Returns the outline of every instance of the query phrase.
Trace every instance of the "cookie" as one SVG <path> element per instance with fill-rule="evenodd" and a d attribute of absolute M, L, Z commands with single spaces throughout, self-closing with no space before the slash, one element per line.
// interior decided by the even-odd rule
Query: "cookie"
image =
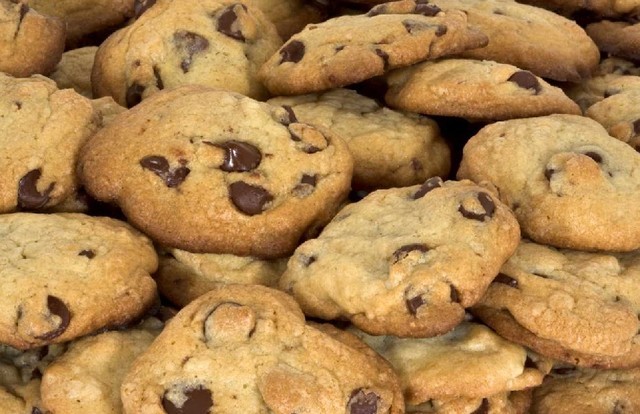
<path fill-rule="evenodd" d="M 193 252 L 225 253 L 243 256 L 284 257 L 293 251 L 301 239 L 317 234 L 318 229 L 329 221 L 348 192 L 352 173 L 352 161 L 346 145 L 336 136 L 295 120 L 285 108 L 271 106 L 231 92 L 195 86 L 186 86 L 160 93 L 118 117 L 109 125 L 98 132 L 82 150 L 79 173 L 88 192 L 100 201 L 117 203 L 131 222 L 161 244 Z"/>
<path fill-rule="evenodd" d="M 89 46 L 68 51 L 63 54 L 61 60 L 55 69 L 48 77 L 55 81 L 59 89 L 73 89 L 78 93 L 90 99 L 92 98 L 91 74 L 95 56 L 98 49 L 96 46 Z"/>
<path fill-rule="evenodd" d="M 91 104 L 100 117 L 100 128 L 104 127 L 110 123 L 118 115 L 127 111 L 127 109 L 119 105 L 114 101 L 112 97 L 107 96 L 102 98 L 96 99 L 91 100 Z"/>
<path fill-rule="evenodd" d="M 614 56 L 634 60 L 640 60 L 640 23 L 614 22 L 606 20 L 599 22 L 593 23 L 587 26 L 586 30 L 588 34 L 595 42 L 602 51 Z"/>
<path fill-rule="evenodd" d="M 630 89 L 640 89 L 640 77 L 635 74 L 619 74 L 615 72 L 613 73 L 606 73 L 598 75 L 577 84 L 571 84 L 565 87 L 566 94 L 578 104 L 585 113 L 590 107 L 596 103 L 614 94 Z"/>
<path fill-rule="evenodd" d="M 34 74 L 47 74 L 52 71 L 60 60 L 64 49 L 65 37 L 65 27 L 62 21 L 55 18 L 42 15 L 30 8 L 28 4 L 17 0 L 0 0 L 0 71 L 18 77 L 27 77 Z"/>
<path fill-rule="evenodd" d="M 266 260 L 248 256 L 237 256 L 229 254 L 199 254 L 177 249 L 161 249 L 159 256 L 159 267 L 154 276 L 161 294 L 175 305 L 183 307 L 198 297 L 221 286 L 228 284 L 254 284 L 275 287 L 286 266 L 286 259 Z"/>
<path fill-rule="evenodd" d="M 459 117 L 486 120 L 498 120 L 529 117 L 559 113 L 580 114 L 580 108 L 558 88 L 552 86 L 530 72 L 511 65 L 494 62 L 464 59 L 446 59 L 437 61 L 428 61 L 390 72 L 386 77 L 388 88 L 384 100 L 392 107 L 424 114 Z"/>
<path fill-rule="evenodd" d="M 53 81 L 40 76 L 18 79 L 0 73 L 0 153 L 4 161 L 4 172 L 0 179 L 0 212 L 5 213 L 20 210 L 39 210 L 53 207 L 71 196 L 77 190 L 78 182 L 74 172 L 80 148 L 99 127 L 99 116 L 94 110 L 89 100 L 79 95 L 74 90 L 58 90 Z"/>
<path fill-rule="evenodd" d="M 404 0 L 375 6 L 367 14 L 332 18 L 322 23 L 310 25 L 287 41 L 260 69 L 259 77 L 273 95 L 290 95 L 321 91 L 356 83 L 380 75 L 394 68 L 407 66 L 420 61 L 458 53 L 470 48 L 475 48 L 486 45 L 487 39 L 482 33 L 469 27 L 466 15 L 461 11 L 442 11 L 433 5 L 420 0 Z"/>
<path fill-rule="evenodd" d="M 478 301 L 504 261 L 511 255 L 519 240 L 520 232 L 514 217 L 496 197 L 471 182 L 444 182 L 436 176 L 420 186 L 375 191 L 360 201 L 344 207 L 316 239 L 309 240 L 297 248 L 280 280 L 280 287 L 294 296 L 307 315 L 327 320 L 345 318 L 362 330 L 372 334 L 417 337 L 433 336 L 447 332 L 463 320 L 465 309 Z"/>
<path fill-rule="evenodd" d="M 217 412 L 332 413 L 402 413 L 404 408 L 398 380 L 386 370 L 380 371 L 377 361 L 371 361 L 368 355 L 306 324 L 298 306 L 292 298 L 281 292 L 261 286 L 230 285 L 200 297 L 178 313 L 153 343 L 134 363 L 123 383 L 122 394 L 125 413 Z"/>
<path fill-rule="evenodd" d="M 118 325 L 136 318 L 151 305 L 156 296 L 155 285 L 149 274 L 157 267 L 157 257 L 149 240 L 124 223 L 109 218 L 95 218 L 80 214 L 47 214 L 16 213 L 0 216 L 0 255 L 3 265 L 0 274 L 5 299 L 0 304 L 0 342 L 21 349 L 28 349 L 48 344 L 64 342 L 108 326 Z"/>
<path fill-rule="evenodd" d="M 93 93 L 97 97 L 111 95 L 119 104 L 130 108 L 158 91 L 188 84 L 197 84 L 227 89 L 258 99 L 266 97 L 266 91 L 256 77 L 257 70 L 282 44 L 274 26 L 257 8 L 228 0 L 184 0 L 180 1 L 160 0 L 131 25 L 114 33 L 100 47 L 96 55 L 92 76 Z"/>
<path fill-rule="evenodd" d="M 640 11 L 640 5 L 637 1 L 617 0 L 597 0 L 593 1 L 571 0 L 526 0 L 524 3 L 547 9 L 559 14 L 578 20 L 583 20 L 592 21 L 599 18 L 606 17 L 621 17 L 637 15 Z"/>
<path fill-rule="evenodd" d="M 505 338 L 524 345 L 545 356 L 573 364 L 606 368 L 635 366 L 640 362 L 638 358 L 640 320 L 640 290 L 636 287 L 640 278 L 640 256 L 636 252 L 624 254 L 591 253 L 556 249 L 527 241 L 523 241 L 513 256 L 507 261 L 481 301 L 473 308 L 473 312 Z M 519 331 L 526 331 L 528 335 L 519 335 Z"/>
<path fill-rule="evenodd" d="M 640 148 L 640 86 L 636 89 L 632 89 L 614 94 L 594 104 L 586 111 L 585 115 L 595 120 L 607 129 L 608 133 L 612 136 L 632 146 L 637 152 Z"/>
<path fill-rule="evenodd" d="M 525 235 L 539 243 L 580 250 L 629 251 L 640 248 L 640 226 L 636 226 L 636 217 L 640 218 L 640 155 L 629 146 L 609 136 L 604 128 L 591 119 L 572 115 L 551 115 L 543 117 L 503 121 L 486 126 L 466 144 L 457 176 L 479 182 L 488 182 L 500 194 L 500 199 L 512 209 Z"/>
<path fill-rule="evenodd" d="M 406 413 L 411 414 L 529 414 L 529 409 L 531 402 L 531 389 L 528 390 L 502 393 L 482 398 L 462 398 L 458 397 L 454 399 L 445 401 L 439 400 L 433 400 L 426 403 L 415 406 L 406 405 Z"/>
<path fill-rule="evenodd" d="M 253 4 L 264 13 L 267 18 L 275 25 L 279 35 L 283 40 L 287 40 L 294 34 L 299 32 L 308 24 L 321 22 L 326 19 L 329 9 L 328 5 L 324 5 L 319 1 L 293 0 L 253 0 Z"/>
<path fill-rule="evenodd" d="M 408 186 L 418 184 L 433 176 L 448 177 L 451 160 L 449 147 L 440 134 L 437 124 L 428 118 L 415 114 L 399 112 L 381 106 L 373 100 L 348 89 L 337 89 L 323 93 L 298 96 L 273 98 L 267 103 L 288 107 L 298 120 L 310 124 L 328 128 L 345 140 L 354 159 L 354 166 L 352 186 L 357 189 L 371 189 Z"/>
<path fill-rule="evenodd" d="M 481 60 L 489 60 L 513 65 L 541 77 L 548 78 L 559 81 L 571 81 L 576 82 L 589 77 L 599 62 L 599 55 L 597 47 L 581 27 L 574 22 L 546 10 L 518 3 L 511 0 L 432 0 L 431 3 L 444 10 L 457 9 L 465 11 L 468 16 L 468 22 L 476 27 L 488 36 L 489 42 L 487 46 L 463 52 L 460 57 Z"/>

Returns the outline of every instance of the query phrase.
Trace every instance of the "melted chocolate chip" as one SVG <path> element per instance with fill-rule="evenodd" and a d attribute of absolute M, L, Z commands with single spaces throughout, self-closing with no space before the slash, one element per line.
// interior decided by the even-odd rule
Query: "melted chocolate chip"
<path fill-rule="evenodd" d="M 203 51 L 209 48 L 209 41 L 202 36 L 193 32 L 181 30 L 175 33 L 174 32 L 173 41 L 177 48 L 185 53 L 186 55 L 182 60 L 180 65 L 183 73 L 187 73 L 191 66 L 194 55 Z"/>
<path fill-rule="evenodd" d="M 491 283 L 499 283 L 507 285 L 513 288 L 518 288 L 518 281 L 515 279 L 502 273 L 499 273 L 494 279 Z"/>
<path fill-rule="evenodd" d="M 229 187 L 229 192 L 231 200 L 237 209 L 243 213 L 251 216 L 262 213 L 265 205 L 269 202 L 273 200 L 273 196 L 265 189 L 263 187 L 251 185 L 241 181 L 232 183 Z"/>
<path fill-rule="evenodd" d="M 483 399 L 479 408 L 472 412 L 471 414 L 488 414 L 489 410 L 489 403 L 488 399 L 484 398 Z"/>
<path fill-rule="evenodd" d="M 382 59 L 383 63 L 383 69 L 384 71 L 388 70 L 389 62 L 389 56 L 387 53 L 380 49 L 376 48 L 375 51 L 376 55 L 377 55 Z"/>
<path fill-rule="evenodd" d="M 486 193 L 480 191 L 477 196 L 479 202 L 484 210 L 484 213 L 479 214 L 472 211 L 466 210 L 464 206 L 461 204 L 458 210 L 462 215 L 463 217 L 479 221 L 484 221 L 485 218 L 492 218 L 495 211 L 495 205 L 491 197 Z"/>
<path fill-rule="evenodd" d="M 190 173 L 190 169 L 184 166 L 181 166 L 171 171 L 168 160 L 161 156 L 151 155 L 153 156 L 148 156 L 139 161 L 142 167 L 151 171 L 162 179 L 167 187 L 172 188 L 176 187 L 182 183 Z"/>
<path fill-rule="evenodd" d="M 95 252 L 92 250 L 83 250 L 77 255 L 86 257 L 89 259 L 93 259 L 95 256 Z"/>
<path fill-rule="evenodd" d="M 217 26 L 217 30 L 221 33 L 236 40 L 242 41 L 244 42 L 246 40 L 240 28 L 236 27 L 239 26 L 240 24 L 235 9 L 238 6 L 242 6 L 246 11 L 246 6 L 239 4 L 235 4 L 227 7 L 218 18 Z M 236 28 L 234 30 L 234 24 Z"/>
<path fill-rule="evenodd" d="M 603 160 L 602 156 L 596 152 L 590 151 L 583 154 L 585 155 L 592 159 L 597 163 L 600 164 Z"/>
<path fill-rule="evenodd" d="M 392 255 L 392 263 L 396 263 L 401 260 L 408 256 L 409 253 L 413 251 L 426 252 L 430 249 L 424 244 L 408 244 L 410 245 L 405 245 L 397 249 Z"/>
<path fill-rule="evenodd" d="M 371 391 L 368 392 L 361 388 L 353 391 L 350 397 L 347 407 L 350 414 L 376 414 L 380 397 L 375 393 Z"/>
<path fill-rule="evenodd" d="M 438 14 L 441 10 L 438 6 L 431 4 L 421 2 L 421 3 L 415 2 L 417 3 L 415 9 L 414 13 L 416 14 L 420 14 L 426 16 L 434 16 Z"/>
<path fill-rule="evenodd" d="M 65 304 L 58 298 L 54 296 L 48 295 L 47 298 L 47 307 L 50 313 L 59 317 L 60 321 L 59 327 L 41 336 L 37 336 L 38 339 L 46 340 L 50 340 L 55 338 L 61 335 L 65 331 L 69 324 L 71 318 L 71 314 L 69 310 Z"/>
<path fill-rule="evenodd" d="M 232 140 L 217 144 L 214 145 L 225 150 L 225 155 L 223 163 L 219 168 L 226 172 L 245 172 L 250 171 L 258 167 L 262 159 L 262 154 L 258 148 L 250 144 L 243 142 Z"/>
<path fill-rule="evenodd" d="M 542 88 L 537 78 L 531 73 L 527 71 L 517 71 L 507 79 L 507 80 L 516 83 L 520 87 L 524 89 L 530 89 L 534 90 L 536 94 L 540 93 Z"/>
<path fill-rule="evenodd" d="M 296 63 L 300 61 L 304 57 L 305 51 L 305 45 L 301 41 L 295 40 L 291 40 L 281 48 L 279 52 L 281 56 L 280 64 L 287 62 L 291 62 Z"/>
<path fill-rule="evenodd" d="M 146 11 L 156 3 L 156 0 L 136 0 L 134 5 L 134 9 L 135 17 L 138 18 Z"/>
<path fill-rule="evenodd" d="M 142 101 L 142 95 L 145 89 L 145 87 L 137 83 L 134 83 L 130 86 L 129 86 L 126 92 L 126 103 L 128 108 L 132 108 L 138 104 Z"/>
<path fill-rule="evenodd" d="M 285 105 L 281 106 L 288 114 L 288 118 L 284 123 L 285 126 L 288 126 L 289 124 L 298 122 L 298 120 L 291 106 Z"/>
<path fill-rule="evenodd" d="M 452 284 L 450 284 L 450 298 L 453 303 L 460 303 L 460 294 L 456 287 Z"/>
<path fill-rule="evenodd" d="M 421 198 L 429 192 L 436 188 L 442 187 L 444 181 L 440 177 L 436 176 L 428 179 L 424 182 L 418 191 L 411 197 L 415 200 Z"/>
<path fill-rule="evenodd" d="M 158 89 L 159 90 L 163 90 L 164 88 L 163 80 L 162 80 L 159 69 L 158 67 L 154 66 L 153 69 L 154 76 L 156 80 L 156 86 Z"/>
<path fill-rule="evenodd" d="M 41 194 L 37 189 L 37 183 L 42 174 L 40 169 L 36 169 L 30 171 L 21 178 L 18 184 L 18 198 L 17 203 L 19 208 L 28 210 L 32 210 L 44 207 L 50 199 L 50 193 L 54 190 L 55 183 L 51 183 Z"/>
<path fill-rule="evenodd" d="M 634 134 L 636 135 L 640 135 L 640 119 L 638 119 L 634 121 L 632 125 L 633 125 Z"/>
<path fill-rule="evenodd" d="M 406 300 L 406 304 L 407 308 L 412 315 L 416 315 L 418 310 L 421 306 L 425 304 L 425 302 L 422 297 L 419 295 L 418 296 L 411 298 L 410 298 Z"/>
<path fill-rule="evenodd" d="M 165 392 L 162 401 L 162 407 L 167 414 L 208 414 L 213 405 L 213 401 L 211 391 L 199 385 L 198 387 L 185 390 L 184 395 L 185 399 L 183 404 L 179 408 L 171 401 L 167 397 L 168 392 Z"/>
<path fill-rule="evenodd" d="M 551 178 L 555 172 L 555 170 L 551 168 L 546 168 L 544 174 L 546 179 L 550 181 L 551 179 Z"/>

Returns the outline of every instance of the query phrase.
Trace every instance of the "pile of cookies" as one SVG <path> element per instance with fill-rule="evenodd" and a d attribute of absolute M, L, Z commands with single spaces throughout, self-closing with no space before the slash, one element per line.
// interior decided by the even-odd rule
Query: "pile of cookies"
<path fill-rule="evenodd" d="M 640 409 L 640 71 L 640 2 L 551 0 L 403 0 L 385 3 L 377 0 L 0 0 L 0 151 L 4 164 L 0 187 L 0 414 L 211 414 L 215 413 L 456 414 L 639 413 Z"/>

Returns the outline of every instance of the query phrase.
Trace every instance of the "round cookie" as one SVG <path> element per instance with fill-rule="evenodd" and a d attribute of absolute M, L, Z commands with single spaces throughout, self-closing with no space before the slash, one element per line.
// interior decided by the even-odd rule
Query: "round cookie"
<path fill-rule="evenodd" d="M 279 278 L 286 268 L 286 259 L 266 260 L 248 256 L 237 256 L 229 254 L 199 254 L 177 249 L 161 249 L 159 256 L 159 265 L 158 270 L 154 275 L 160 293 L 176 306 L 183 307 L 198 297 L 221 286 L 229 284 L 257 284 L 272 287 L 276 286 Z"/>
<path fill-rule="evenodd" d="M 486 45 L 486 36 L 468 26 L 466 15 L 460 11 L 443 12 L 432 4 L 419 0 L 404 0 L 376 6 L 366 14 L 362 15 L 336 17 L 319 24 L 308 25 L 303 31 L 291 37 L 260 69 L 259 77 L 273 95 L 291 95 L 322 91 L 355 83 L 380 75 L 394 68 L 407 66 L 420 61 L 458 53 L 470 48 L 475 48 Z"/>
<path fill-rule="evenodd" d="M 0 0 L 0 71 L 18 77 L 26 77 L 36 74 L 47 74 L 52 71 L 61 58 L 64 49 L 65 35 L 65 27 L 63 22 L 58 19 L 42 15 L 31 9 L 27 3 L 16 0 Z"/>
<path fill-rule="evenodd" d="M 629 251 L 640 248 L 640 163 L 640 154 L 624 143 L 609 136 L 604 128 L 591 119 L 572 115 L 552 115 L 543 117 L 503 121 L 486 126 L 466 144 L 457 176 L 479 182 L 487 182 L 494 186 L 502 201 L 513 210 L 525 235 L 537 242 L 554 246 L 582 250 Z"/>
<path fill-rule="evenodd" d="M 288 106 L 297 119 L 303 122 L 330 129 L 345 140 L 354 159 L 354 168 L 352 186 L 357 189 L 371 189 L 408 186 L 418 184 L 433 176 L 448 177 L 451 160 L 449 147 L 440 134 L 437 124 L 428 118 L 415 114 L 399 112 L 381 106 L 373 100 L 348 89 L 337 89 L 320 94 L 272 98 L 268 103 L 283 106 Z"/>
<path fill-rule="evenodd" d="M 386 77 L 388 88 L 384 100 L 392 107 L 424 114 L 461 117 L 470 119 L 497 120 L 529 117 L 559 113 L 580 114 L 580 108 L 558 88 L 550 85 L 530 72 L 521 70 L 514 66 L 495 62 L 464 59 L 446 59 L 437 61 L 428 61 L 390 72 Z"/>
<path fill-rule="evenodd" d="M 639 363 L 638 354 L 640 343 L 638 315 L 640 311 L 640 257 L 639 253 L 616 254 L 594 253 L 560 250 L 530 242 L 523 241 L 513 256 L 507 261 L 481 301 L 473 308 L 473 312 L 504 337 L 528 347 L 542 355 L 573 364 L 605 368 L 634 366 Z M 517 333 L 526 330 L 529 334 L 524 336 Z"/>
<path fill-rule="evenodd" d="M 406 414 L 529 414 L 529 409 L 531 402 L 531 390 L 523 390 L 525 391 L 506 392 L 482 398 L 464 398 L 458 397 L 447 401 L 434 400 L 415 406 L 406 405 Z"/>
<path fill-rule="evenodd" d="M 448 332 L 464 319 L 464 309 L 478 301 L 491 281 L 518 244 L 520 233 L 514 217 L 493 195 L 469 181 L 444 183 L 437 176 L 418 186 L 375 191 L 360 201 L 344 207 L 316 239 L 309 240 L 296 249 L 280 282 L 280 287 L 294 296 L 307 315 L 324 319 L 346 318 L 363 331 L 374 334 L 416 337 L 432 336 Z"/>
<path fill-rule="evenodd" d="M 95 45 L 71 50 L 63 53 L 62 58 L 56 68 L 48 77 L 55 81 L 59 89 L 73 89 L 78 93 L 90 99 L 92 98 L 91 74 L 94 62 L 95 55 L 98 49 Z"/>
<path fill-rule="evenodd" d="M 610 135 L 628 144 L 638 151 L 640 147 L 640 87 L 614 94 L 594 104 L 586 111 L 585 115 L 595 120 L 605 127 Z"/>
<path fill-rule="evenodd" d="M 600 22 L 593 23 L 587 26 L 586 30 L 588 34 L 595 42 L 601 50 L 613 56 L 620 57 L 637 61 L 640 60 L 640 23 L 614 22 L 605 20 Z"/>
<path fill-rule="evenodd" d="M 119 104 L 130 108 L 158 91 L 188 84 L 197 84 L 228 89 L 258 99 L 266 97 L 266 91 L 256 77 L 257 70 L 277 49 L 282 43 L 273 24 L 254 6 L 227 0 L 159 0 L 131 25 L 114 33 L 100 47 L 96 55 L 92 78 L 94 97 L 111 95 Z"/>
<path fill-rule="evenodd" d="M 149 275 L 157 267 L 157 257 L 149 240 L 124 223 L 109 218 L 95 218 L 80 214 L 47 214 L 16 213 L 0 216 L 0 254 L 2 265 L 0 276 L 4 298 L 0 305 L 0 342 L 21 349 L 27 349 L 48 344 L 65 342 L 108 326 L 120 325 L 138 317 L 151 305 L 156 295 L 155 284 Z"/>
<path fill-rule="evenodd" d="M 576 82 L 589 77 L 599 62 L 599 53 L 597 47 L 581 27 L 574 22 L 546 10 L 518 3 L 511 0 L 434 0 L 430 2 L 444 10 L 457 9 L 465 11 L 468 16 L 468 22 L 476 27 L 488 36 L 489 42 L 487 46 L 463 52 L 459 55 L 465 58 L 494 61 L 513 65 L 524 70 L 528 70 L 538 76 L 559 81 L 571 81 Z"/>
<path fill-rule="evenodd" d="M 0 179 L 0 212 L 5 213 L 20 210 L 36 210 L 53 207 L 69 197 L 76 191 L 78 185 L 75 170 L 79 149 L 99 127 L 99 117 L 89 101 L 72 90 L 58 90 L 52 80 L 39 76 L 18 79 L 0 73 L 0 154 L 4 160 L 4 171 Z"/>
<path fill-rule="evenodd" d="M 246 286 L 230 285 L 200 297 L 178 313 L 154 342 L 134 363 L 122 385 L 122 398 L 126 414 L 135 413 L 210 412 L 212 406 L 216 412 L 333 413 L 381 413 L 398 414 L 405 411 L 398 379 L 387 370 L 381 370 L 378 362 L 369 358 L 369 354 L 360 351 L 305 323 L 303 316 L 294 300 L 284 293 L 260 286 Z"/>
<path fill-rule="evenodd" d="M 301 238 L 312 236 L 331 218 L 348 192 L 352 173 L 352 161 L 346 145 L 338 137 L 294 120 L 286 109 L 272 106 L 231 92 L 194 86 L 186 86 L 154 95 L 139 106 L 117 117 L 111 124 L 99 131 L 82 150 L 79 173 L 88 192 L 100 201 L 116 202 L 130 221 L 163 245 L 195 252 L 225 253 L 245 256 L 282 257 L 292 253 Z"/>

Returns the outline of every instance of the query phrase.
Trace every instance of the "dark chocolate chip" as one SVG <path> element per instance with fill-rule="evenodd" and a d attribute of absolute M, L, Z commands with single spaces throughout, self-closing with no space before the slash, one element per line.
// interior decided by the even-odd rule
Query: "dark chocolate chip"
<path fill-rule="evenodd" d="M 429 192 L 436 188 L 442 187 L 444 181 L 440 177 L 436 176 L 428 179 L 424 182 L 418 191 L 411 197 L 415 200 L 421 198 Z"/>
<path fill-rule="evenodd" d="M 335 51 L 336 53 L 341 51 L 344 50 L 345 46 L 346 45 L 339 45 L 341 46 L 337 46 L 335 49 Z"/>
<path fill-rule="evenodd" d="M 316 256 L 309 256 L 302 254 L 300 254 L 299 259 L 303 266 L 306 267 L 310 266 L 313 263 L 317 260 Z"/>
<path fill-rule="evenodd" d="M 263 187 L 251 185 L 241 181 L 232 183 L 229 187 L 229 192 L 231 200 L 237 209 L 243 213 L 251 216 L 262 213 L 264 208 L 267 203 L 273 200 L 273 196 L 265 189 Z"/>
<path fill-rule="evenodd" d="M 191 66 L 194 55 L 209 48 L 209 41 L 204 37 L 193 32 L 181 30 L 175 33 L 174 32 L 173 41 L 177 48 L 185 53 L 186 55 L 182 60 L 180 65 L 183 73 L 187 73 Z"/>
<path fill-rule="evenodd" d="M 238 3 L 228 6 L 222 13 L 218 19 L 217 26 L 217 30 L 221 33 L 234 39 L 244 42 L 246 39 L 241 30 L 240 25 L 237 14 L 235 8 L 239 6 L 244 8 L 246 11 L 246 6 Z M 234 29 L 234 25 L 236 26 Z"/>
<path fill-rule="evenodd" d="M 415 9 L 414 13 L 416 14 L 420 14 L 426 16 L 434 16 L 438 14 L 442 10 L 437 6 L 432 4 L 424 3 L 417 3 Z"/>
<path fill-rule="evenodd" d="M 51 183 L 41 194 L 37 189 L 37 183 L 42 174 L 40 169 L 35 169 L 30 171 L 21 178 L 18 184 L 18 198 L 17 203 L 19 208 L 28 210 L 32 210 L 44 207 L 50 199 L 50 195 L 54 188 L 55 183 Z"/>
<path fill-rule="evenodd" d="M 220 143 L 214 145 L 225 150 L 225 155 L 223 163 L 219 168 L 226 172 L 245 172 L 250 171 L 258 167 L 262 159 L 262 154 L 258 148 L 250 144 L 243 142 L 232 140 Z"/>
<path fill-rule="evenodd" d="M 95 252 L 92 250 L 83 250 L 77 255 L 86 257 L 89 259 L 93 259 L 95 256 Z"/>
<path fill-rule="evenodd" d="M 305 45 L 301 41 L 295 40 L 291 40 L 282 47 L 279 52 L 281 56 L 281 60 L 280 63 L 291 62 L 296 63 L 300 61 L 303 57 L 305 53 Z"/>
<path fill-rule="evenodd" d="M 460 303 L 460 294 L 456 287 L 452 284 L 450 284 L 450 298 L 453 303 Z"/>
<path fill-rule="evenodd" d="M 286 126 L 292 123 L 294 123 L 298 122 L 298 120 L 291 106 L 285 105 L 281 106 L 288 113 L 288 120 L 285 121 L 284 125 Z"/>
<path fill-rule="evenodd" d="M 353 391 L 347 404 L 347 408 L 350 414 L 377 414 L 378 404 L 380 398 L 377 394 L 371 391 L 368 392 L 361 388 Z"/>
<path fill-rule="evenodd" d="M 542 88 L 537 78 L 531 73 L 527 71 L 518 71 L 511 75 L 507 80 L 516 83 L 520 87 L 524 89 L 530 89 L 534 90 L 536 94 L 540 93 Z"/>
<path fill-rule="evenodd" d="M 142 95 L 145 89 L 145 87 L 137 83 L 134 83 L 130 86 L 129 86 L 126 92 L 126 103 L 128 108 L 132 108 L 138 104 L 142 101 Z"/>
<path fill-rule="evenodd" d="M 317 180 L 316 175 L 313 175 L 303 174 L 303 176 L 300 183 L 310 185 L 315 187 L 317 183 Z"/>
<path fill-rule="evenodd" d="M 551 179 L 551 178 L 555 172 L 555 170 L 551 168 L 546 168 L 544 174 L 546 179 L 550 181 Z"/>
<path fill-rule="evenodd" d="M 43 335 L 36 337 L 39 339 L 46 340 L 50 340 L 55 338 L 61 335 L 67 328 L 69 324 L 71 318 L 71 314 L 69 310 L 62 300 L 54 296 L 48 295 L 47 298 L 47 306 L 50 313 L 57 316 L 61 319 L 59 326 L 55 329 Z"/>
<path fill-rule="evenodd" d="M 156 3 L 156 0 L 135 0 L 134 9 L 135 17 L 137 18 L 139 17 L 146 11 Z"/>
<path fill-rule="evenodd" d="M 396 263 L 401 260 L 408 256 L 409 253 L 413 251 L 426 252 L 429 250 L 426 244 L 419 244 L 411 244 L 405 245 L 397 249 L 392 255 L 393 263 Z"/>
<path fill-rule="evenodd" d="M 484 398 L 483 399 L 479 408 L 472 412 L 471 414 L 488 414 L 489 412 L 489 403 L 488 399 Z"/>
<path fill-rule="evenodd" d="M 518 288 L 518 281 L 515 279 L 502 273 L 499 273 L 494 279 L 491 283 L 499 283 L 507 285 L 513 288 Z"/>
<path fill-rule="evenodd" d="M 158 89 L 159 90 L 163 90 L 164 88 L 163 80 L 162 80 L 159 69 L 158 67 L 154 66 L 153 68 L 154 76 L 156 79 L 156 86 Z"/>
<path fill-rule="evenodd" d="M 18 101 L 14 101 L 14 105 L 16 106 L 17 110 L 21 110 L 23 105 L 22 102 Z"/>
<path fill-rule="evenodd" d="M 140 165 L 144 168 L 150 170 L 162 179 L 167 187 L 172 188 L 179 186 L 186 178 L 190 174 L 190 169 L 184 166 L 181 166 L 171 171 L 168 160 L 162 156 L 151 155 L 153 156 L 148 156 L 140 160 Z"/>
<path fill-rule="evenodd" d="M 168 392 L 165 392 L 162 401 L 163 410 L 168 414 L 208 414 L 213 405 L 212 392 L 201 385 L 194 388 L 188 389 L 184 391 L 184 395 L 185 399 L 182 405 L 178 408 L 167 396 Z"/>
<path fill-rule="evenodd" d="M 601 163 L 603 160 L 602 156 L 596 152 L 590 151 L 583 154 L 585 155 L 592 159 L 597 163 Z"/>
<path fill-rule="evenodd" d="M 388 70 L 389 62 L 389 56 L 387 53 L 380 49 L 376 48 L 375 51 L 376 55 L 377 55 L 382 59 L 383 63 L 383 70 L 386 71 Z"/>
<path fill-rule="evenodd" d="M 462 215 L 463 217 L 479 221 L 484 221 L 485 218 L 492 218 L 495 211 L 495 205 L 491 197 L 486 193 L 480 191 L 477 196 L 479 202 L 484 210 L 484 213 L 476 213 L 472 211 L 469 211 L 461 204 L 458 210 Z"/>
<path fill-rule="evenodd" d="M 412 298 L 410 298 L 406 300 L 406 304 L 407 308 L 411 314 L 416 315 L 418 310 L 421 306 L 425 304 L 425 302 L 422 297 L 422 296 L 419 295 Z"/>
<path fill-rule="evenodd" d="M 293 194 L 298 197 L 303 198 L 309 196 L 314 190 L 316 186 L 317 182 L 317 176 L 313 175 L 303 174 L 299 184 L 296 185 L 293 189 Z"/>
<path fill-rule="evenodd" d="M 634 121 L 632 125 L 633 125 L 634 133 L 636 135 L 640 135 L 640 119 L 638 119 Z"/>

